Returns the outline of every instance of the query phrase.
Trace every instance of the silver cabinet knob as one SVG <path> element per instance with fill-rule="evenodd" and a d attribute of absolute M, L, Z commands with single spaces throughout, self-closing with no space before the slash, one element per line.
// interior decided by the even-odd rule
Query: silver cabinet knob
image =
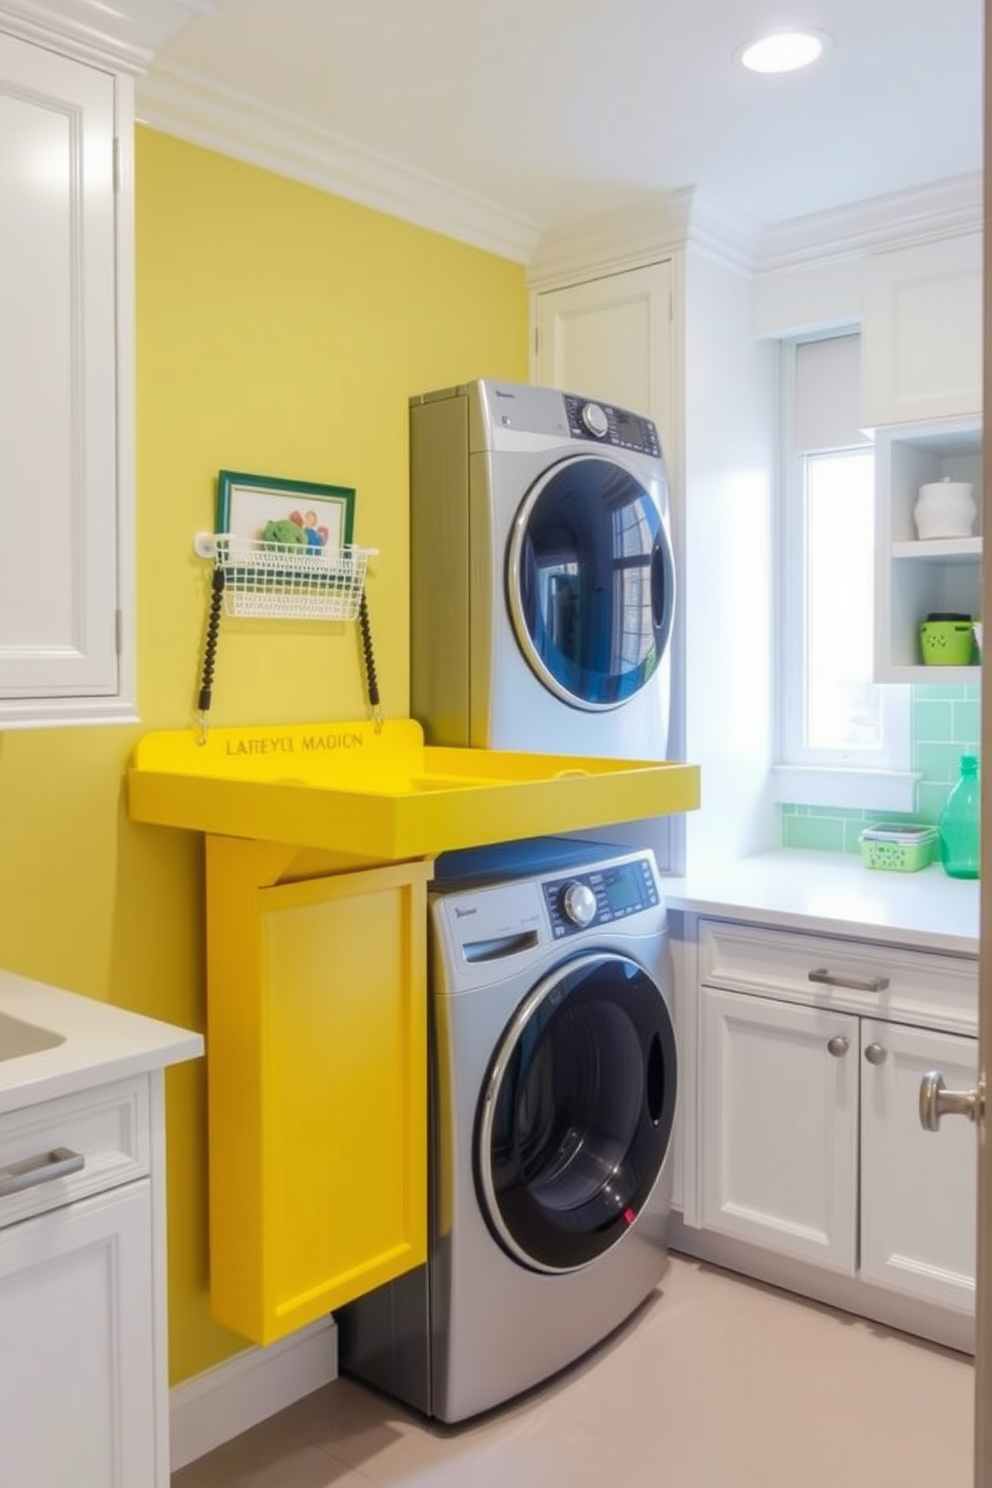
<path fill-rule="evenodd" d="M 828 1052 L 835 1057 L 843 1057 L 848 1052 L 849 1046 L 849 1040 L 844 1036 L 839 1035 L 833 1037 L 828 1041 L 827 1046 Z"/>
<path fill-rule="evenodd" d="M 883 1046 L 876 1042 L 872 1042 L 864 1049 L 864 1057 L 871 1065 L 878 1066 L 884 1063 L 887 1057 L 887 1051 Z"/>
<path fill-rule="evenodd" d="M 980 1102 L 978 1089 L 964 1092 L 946 1090 L 941 1072 L 932 1069 L 924 1075 L 921 1081 L 919 1100 L 919 1112 L 921 1124 L 925 1130 L 935 1132 L 939 1130 L 941 1118 L 946 1115 L 961 1114 L 973 1122 L 978 1120 Z"/>

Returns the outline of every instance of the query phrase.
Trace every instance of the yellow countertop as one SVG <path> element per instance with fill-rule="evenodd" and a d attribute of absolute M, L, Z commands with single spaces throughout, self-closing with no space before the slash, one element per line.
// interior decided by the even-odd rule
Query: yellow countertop
<path fill-rule="evenodd" d="M 384 862 L 433 857 L 444 851 L 525 837 L 572 831 L 694 809 L 700 802 L 699 767 L 673 762 L 619 760 L 428 746 L 417 721 L 404 719 L 376 725 L 360 722 L 212 729 L 203 741 L 193 729 L 149 734 L 136 747 L 128 774 L 130 816 L 139 821 L 333 852 L 358 862 Z"/>

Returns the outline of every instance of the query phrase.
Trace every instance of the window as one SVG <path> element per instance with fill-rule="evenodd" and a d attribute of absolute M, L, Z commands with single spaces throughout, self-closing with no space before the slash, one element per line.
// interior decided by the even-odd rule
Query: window
<path fill-rule="evenodd" d="M 843 335 L 784 347 L 783 448 L 780 611 L 780 739 L 776 786 L 777 799 L 796 803 L 897 810 L 911 810 L 909 687 L 873 683 L 874 563 L 874 457 L 871 441 L 858 426 L 860 398 L 859 336 Z"/>

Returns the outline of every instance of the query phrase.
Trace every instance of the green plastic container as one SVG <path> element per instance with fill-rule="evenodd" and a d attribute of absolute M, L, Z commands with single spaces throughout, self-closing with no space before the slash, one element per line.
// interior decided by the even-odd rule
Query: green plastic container
<path fill-rule="evenodd" d="M 937 830 L 932 827 L 915 828 L 896 824 L 890 825 L 883 823 L 865 830 L 859 837 L 862 859 L 866 868 L 903 872 L 915 872 L 927 867 L 933 860 L 937 847 Z"/>
<path fill-rule="evenodd" d="M 920 624 L 920 642 L 923 662 L 928 665 L 967 666 L 971 664 L 975 647 L 973 623 L 970 617 L 957 619 L 929 619 Z"/>

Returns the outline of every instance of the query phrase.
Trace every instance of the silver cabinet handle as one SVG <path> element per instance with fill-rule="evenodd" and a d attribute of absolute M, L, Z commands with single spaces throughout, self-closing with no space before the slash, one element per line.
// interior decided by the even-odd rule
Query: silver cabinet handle
<path fill-rule="evenodd" d="M 16 1193 L 55 1179 L 64 1177 L 82 1170 L 85 1164 L 85 1156 L 66 1148 L 58 1148 L 20 1161 L 0 1169 L 0 1196 Z"/>
<path fill-rule="evenodd" d="M 821 968 L 808 972 L 808 981 L 849 989 L 868 992 L 883 992 L 889 985 L 889 978 L 885 976 L 878 976 L 862 979 L 847 977 L 830 972 L 828 968 Z"/>
<path fill-rule="evenodd" d="M 885 1047 L 876 1042 L 872 1042 L 864 1049 L 864 1056 L 867 1062 L 874 1066 L 878 1066 L 884 1063 L 887 1057 L 887 1051 Z"/>
<path fill-rule="evenodd" d="M 842 1057 L 848 1052 L 849 1046 L 849 1040 L 844 1036 L 838 1035 L 833 1037 L 828 1041 L 827 1046 L 828 1052 L 835 1057 Z"/>
<path fill-rule="evenodd" d="M 921 1124 L 925 1130 L 935 1132 L 939 1130 L 941 1118 L 946 1115 L 961 1114 L 973 1122 L 977 1121 L 979 1113 L 979 1093 L 977 1089 L 965 1092 L 946 1090 L 941 1072 L 936 1070 L 930 1070 L 921 1079 L 919 1099 L 919 1112 Z"/>

